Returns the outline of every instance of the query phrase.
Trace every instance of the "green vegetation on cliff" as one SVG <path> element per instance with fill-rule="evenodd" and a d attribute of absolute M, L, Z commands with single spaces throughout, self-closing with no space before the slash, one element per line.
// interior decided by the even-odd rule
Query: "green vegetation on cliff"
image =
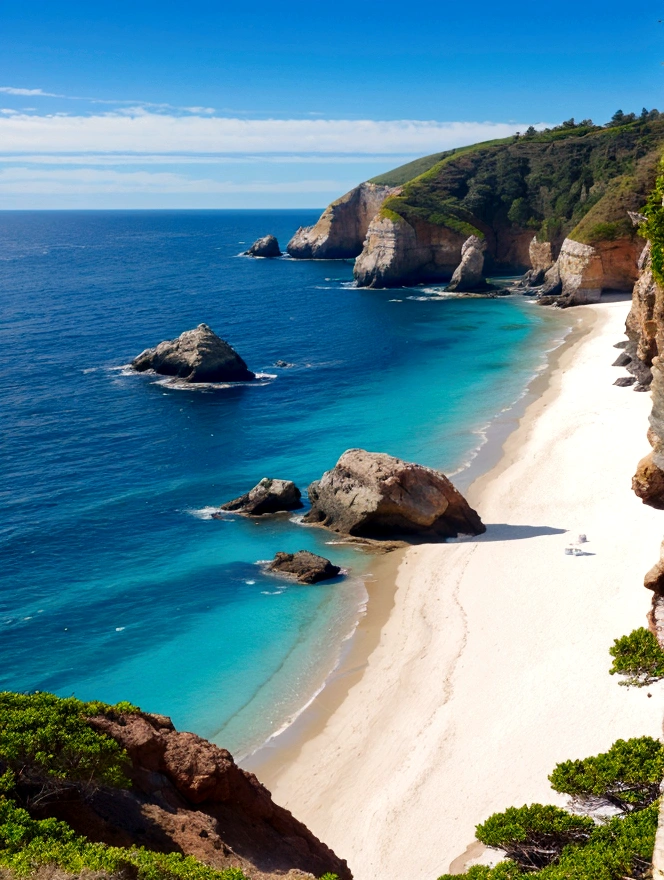
<path fill-rule="evenodd" d="M 98 702 L 83 702 L 73 698 L 62 699 L 46 693 L 28 695 L 3 692 L 0 696 L 0 868 L 6 868 L 17 877 L 28 877 L 41 866 L 54 866 L 72 874 L 88 871 L 134 877 L 138 880 L 247 880 L 239 869 L 213 870 L 194 858 L 174 853 L 157 853 L 141 847 L 116 847 L 91 841 L 75 833 L 69 825 L 53 818 L 40 819 L 32 817 L 31 812 L 63 797 L 74 795 L 84 798 L 100 787 L 128 788 L 130 784 L 126 774 L 129 763 L 128 756 L 115 740 L 94 730 L 87 722 L 89 717 L 105 715 L 111 718 L 139 711 L 128 702 L 111 706 Z"/>
<path fill-rule="evenodd" d="M 412 224 L 422 221 L 464 232 L 498 233 L 506 227 L 513 232 L 530 232 L 559 244 L 566 235 L 588 245 L 636 234 L 625 212 L 641 210 L 653 188 L 664 143 L 664 120 L 656 111 L 625 115 L 619 111 L 607 128 L 596 126 L 588 119 L 577 125 L 572 119 L 555 129 L 541 132 L 530 129 L 523 135 L 483 143 L 425 157 L 372 180 L 376 183 L 404 186 L 400 195 L 389 198 L 383 206 Z"/>
<path fill-rule="evenodd" d="M 658 167 L 658 174 L 644 210 L 646 219 L 640 228 L 640 234 L 650 242 L 651 248 L 651 259 L 653 276 L 660 286 L 664 286 L 664 159 Z"/>
<path fill-rule="evenodd" d="M 659 789 L 664 773 L 664 747 L 654 739 L 643 737 L 625 741 L 619 740 L 605 753 L 579 761 L 568 761 L 557 765 L 550 777 L 554 790 L 571 795 L 577 807 L 583 804 L 588 808 L 611 804 L 622 812 L 612 818 L 598 821 L 552 806 L 535 804 L 494 814 L 476 828 L 477 839 L 487 845 L 504 851 L 507 858 L 494 867 L 474 866 L 464 875 L 443 875 L 439 880 L 522 880 L 528 877 L 546 880 L 620 880 L 648 877 L 658 820 Z"/>
<path fill-rule="evenodd" d="M 655 637 L 648 629 L 642 627 L 616 640 L 609 651 L 614 660 L 609 674 L 618 674 L 626 678 L 620 682 L 621 685 L 643 687 L 651 684 L 664 678 L 664 654 Z"/>

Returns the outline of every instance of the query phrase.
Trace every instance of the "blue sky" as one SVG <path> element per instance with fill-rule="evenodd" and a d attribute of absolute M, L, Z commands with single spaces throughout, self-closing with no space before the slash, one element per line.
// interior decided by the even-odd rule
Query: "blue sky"
<path fill-rule="evenodd" d="M 615 110 L 664 109 L 664 4 L 599 2 L 444 2 L 411 4 L 387 2 L 286 3 L 162 2 L 5 2 L 0 3 L 0 208 L 140 207 L 321 207 L 360 181 L 420 155 L 513 132 L 535 123 L 555 124 L 571 116 L 605 122 Z"/>

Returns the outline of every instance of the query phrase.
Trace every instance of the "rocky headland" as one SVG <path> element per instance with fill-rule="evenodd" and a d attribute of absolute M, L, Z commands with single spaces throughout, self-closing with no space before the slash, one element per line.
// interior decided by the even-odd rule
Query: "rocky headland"
<path fill-rule="evenodd" d="M 291 511 L 302 507 L 301 492 L 292 481 L 264 478 L 248 492 L 222 505 L 220 509 L 249 516 L 258 516 L 283 512 Z"/>
<path fill-rule="evenodd" d="M 79 866 L 84 869 L 93 843 L 134 850 L 140 846 L 153 853 L 189 855 L 201 862 L 188 866 L 193 873 L 139 873 L 126 862 L 118 877 L 210 878 L 203 866 L 221 871 L 232 867 L 242 872 L 236 880 L 275 880 L 282 877 L 301 878 L 333 873 L 343 880 L 352 880 L 346 862 L 338 857 L 287 810 L 275 804 L 269 792 L 252 773 L 240 769 L 229 752 L 192 733 L 177 731 L 168 717 L 140 712 L 126 703 L 113 707 L 98 703 L 83 704 L 72 698 L 64 702 L 49 694 L 22 695 L 2 694 L 0 706 L 6 735 L 0 746 L 0 771 L 9 782 L 0 795 L 0 823 L 6 822 L 7 797 L 17 805 L 24 805 L 36 819 L 53 818 L 66 823 L 79 838 Z M 19 736 L 25 745 L 20 759 L 8 745 L 10 736 Z M 43 843 L 42 852 L 55 845 L 50 866 L 65 855 L 55 844 Z M 62 840 L 63 831 L 47 825 L 41 835 Z M 108 876 L 84 871 L 82 876 Z M 1 850 L 8 845 L 3 836 Z"/>
<path fill-rule="evenodd" d="M 328 206 L 314 227 L 300 227 L 287 245 L 287 251 L 292 257 L 304 259 L 346 259 L 356 257 L 361 252 L 370 222 L 388 197 L 399 192 L 398 188 L 366 182 L 361 184 Z"/>
<path fill-rule="evenodd" d="M 150 370 L 162 375 L 176 378 L 188 383 L 202 383 L 251 381 L 256 377 L 240 356 L 230 345 L 215 334 L 207 324 L 201 323 L 195 329 L 183 332 L 177 339 L 162 342 L 155 347 L 145 350 L 131 362 L 131 367 L 138 372 L 144 372 Z"/>
<path fill-rule="evenodd" d="M 640 211 L 653 185 L 664 138 L 664 120 L 650 115 L 625 125 L 602 127 L 572 121 L 554 129 L 455 150 L 425 158 L 366 182 L 329 206 L 315 226 L 299 230 L 287 247 L 291 256 L 313 258 L 357 257 L 354 272 L 357 285 L 376 288 L 449 281 L 462 262 L 464 243 L 472 236 L 484 243 L 484 271 L 488 274 L 525 274 L 523 287 L 563 306 L 597 302 L 603 290 L 630 291 L 638 276 L 638 259 L 642 246 L 627 214 Z"/>
<path fill-rule="evenodd" d="M 461 534 L 477 535 L 486 531 L 482 521 L 444 474 L 421 465 L 410 463 L 383 453 L 374 453 L 359 449 L 350 449 L 341 456 L 335 467 L 309 486 L 308 492 L 312 507 L 303 520 L 308 523 L 321 525 L 346 535 L 378 539 L 417 536 L 435 539 L 457 536 Z"/>

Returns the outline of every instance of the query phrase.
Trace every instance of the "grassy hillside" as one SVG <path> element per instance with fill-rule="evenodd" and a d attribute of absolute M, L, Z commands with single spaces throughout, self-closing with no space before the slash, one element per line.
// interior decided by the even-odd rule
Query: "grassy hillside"
<path fill-rule="evenodd" d="M 664 149 L 664 118 L 654 111 L 627 124 L 601 128 L 591 124 L 575 126 L 571 121 L 556 129 L 538 132 L 533 129 L 523 135 L 479 144 L 422 158 L 375 178 L 373 182 L 404 186 L 401 195 L 389 198 L 383 207 L 411 223 L 420 220 L 465 232 L 479 234 L 511 227 L 515 232 L 532 230 L 541 239 L 559 243 L 566 235 L 588 244 L 635 234 L 625 213 L 642 209 L 654 184 L 659 160 Z"/>

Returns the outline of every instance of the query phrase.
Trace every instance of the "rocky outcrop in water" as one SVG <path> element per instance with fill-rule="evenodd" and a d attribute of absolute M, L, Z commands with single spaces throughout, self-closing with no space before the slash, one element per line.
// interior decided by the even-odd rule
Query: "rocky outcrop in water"
<path fill-rule="evenodd" d="M 341 571 L 340 567 L 333 565 L 328 559 L 307 551 L 298 551 L 293 554 L 278 552 L 267 569 L 275 573 L 292 577 L 305 584 L 312 584 L 337 577 Z"/>
<path fill-rule="evenodd" d="M 239 513 L 250 516 L 257 516 L 295 510 L 302 507 L 301 492 L 293 482 L 277 479 L 264 478 L 247 493 L 222 505 L 221 510 Z"/>
<path fill-rule="evenodd" d="M 197 328 L 183 333 L 176 339 L 162 342 L 154 348 L 146 349 L 132 361 L 131 367 L 138 372 L 153 370 L 159 374 L 177 378 L 188 383 L 198 383 L 247 381 L 255 379 L 255 374 L 249 370 L 245 362 L 230 345 L 215 334 L 208 325 L 201 323 Z"/>
<path fill-rule="evenodd" d="M 312 507 L 304 522 L 322 525 L 340 533 L 371 538 L 381 538 L 413 535 L 441 538 L 467 534 L 476 535 L 486 531 L 480 518 L 444 474 L 382 453 L 373 453 L 360 449 L 350 449 L 343 454 L 333 469 L 325 473 L 321 479 L 311 484 L 308 490 Z"/>
<path fill-rule="evenodd" d="M 267 258 L 278 257 L 282 255 L 277 238 L 270 234 L 256 240 L 248 250 L 244 252 L 244 255 Z"/>
<path fill-rule="evenodd" d="M 399 188 L 378 185 L 370 183 L 363 183 L 329 205 L 315 225 L 310 227 L 300 227 L 287 245 L 287 251 L 292 257 L 314 259 L 346 259 L 356 257 L 362 250 L 364 240 L 370 223 L 378 212 L 386 198 L 399 192 Z"/>
<path fill-rule="evenodd" d="M 131 764 L 128 772 L 133 786 L 130 790 L 101 788 L 85 801 L 72 799 L 50 806 L 49 813 L 65 820 L 78 832 L 93 840 L 121 846 L 142 845 L 161 852 L 179 852 L 194 856 L 214 868 L 240 867 L 252 880 L 275 880 L 287 874 L 294 879 L 305 874 L 318 877 L 327 872 L 337 873 L 342 880 L 352 880 L 347 865 L 287 811 L 273 802 L 269 792 L 253 775 L 239 768 L 229 752 L 193 734 L 177 732 L 168 718 L 140 713 L 129 713 L 113 717 L 101 716 L 90 719 L 90 724 L 97 730 L 115 739 L 128 753 Z"/>
<path fill-rule="evenodd" d="M 486 247 L 486 242 L 472 234 L 463 244 L 461 250 L 461 261 L 455 270 L 447 288 L 448 292 L 477 291 L 487 288 L 486 281 L 483 276 L 484 254 Z"/>

